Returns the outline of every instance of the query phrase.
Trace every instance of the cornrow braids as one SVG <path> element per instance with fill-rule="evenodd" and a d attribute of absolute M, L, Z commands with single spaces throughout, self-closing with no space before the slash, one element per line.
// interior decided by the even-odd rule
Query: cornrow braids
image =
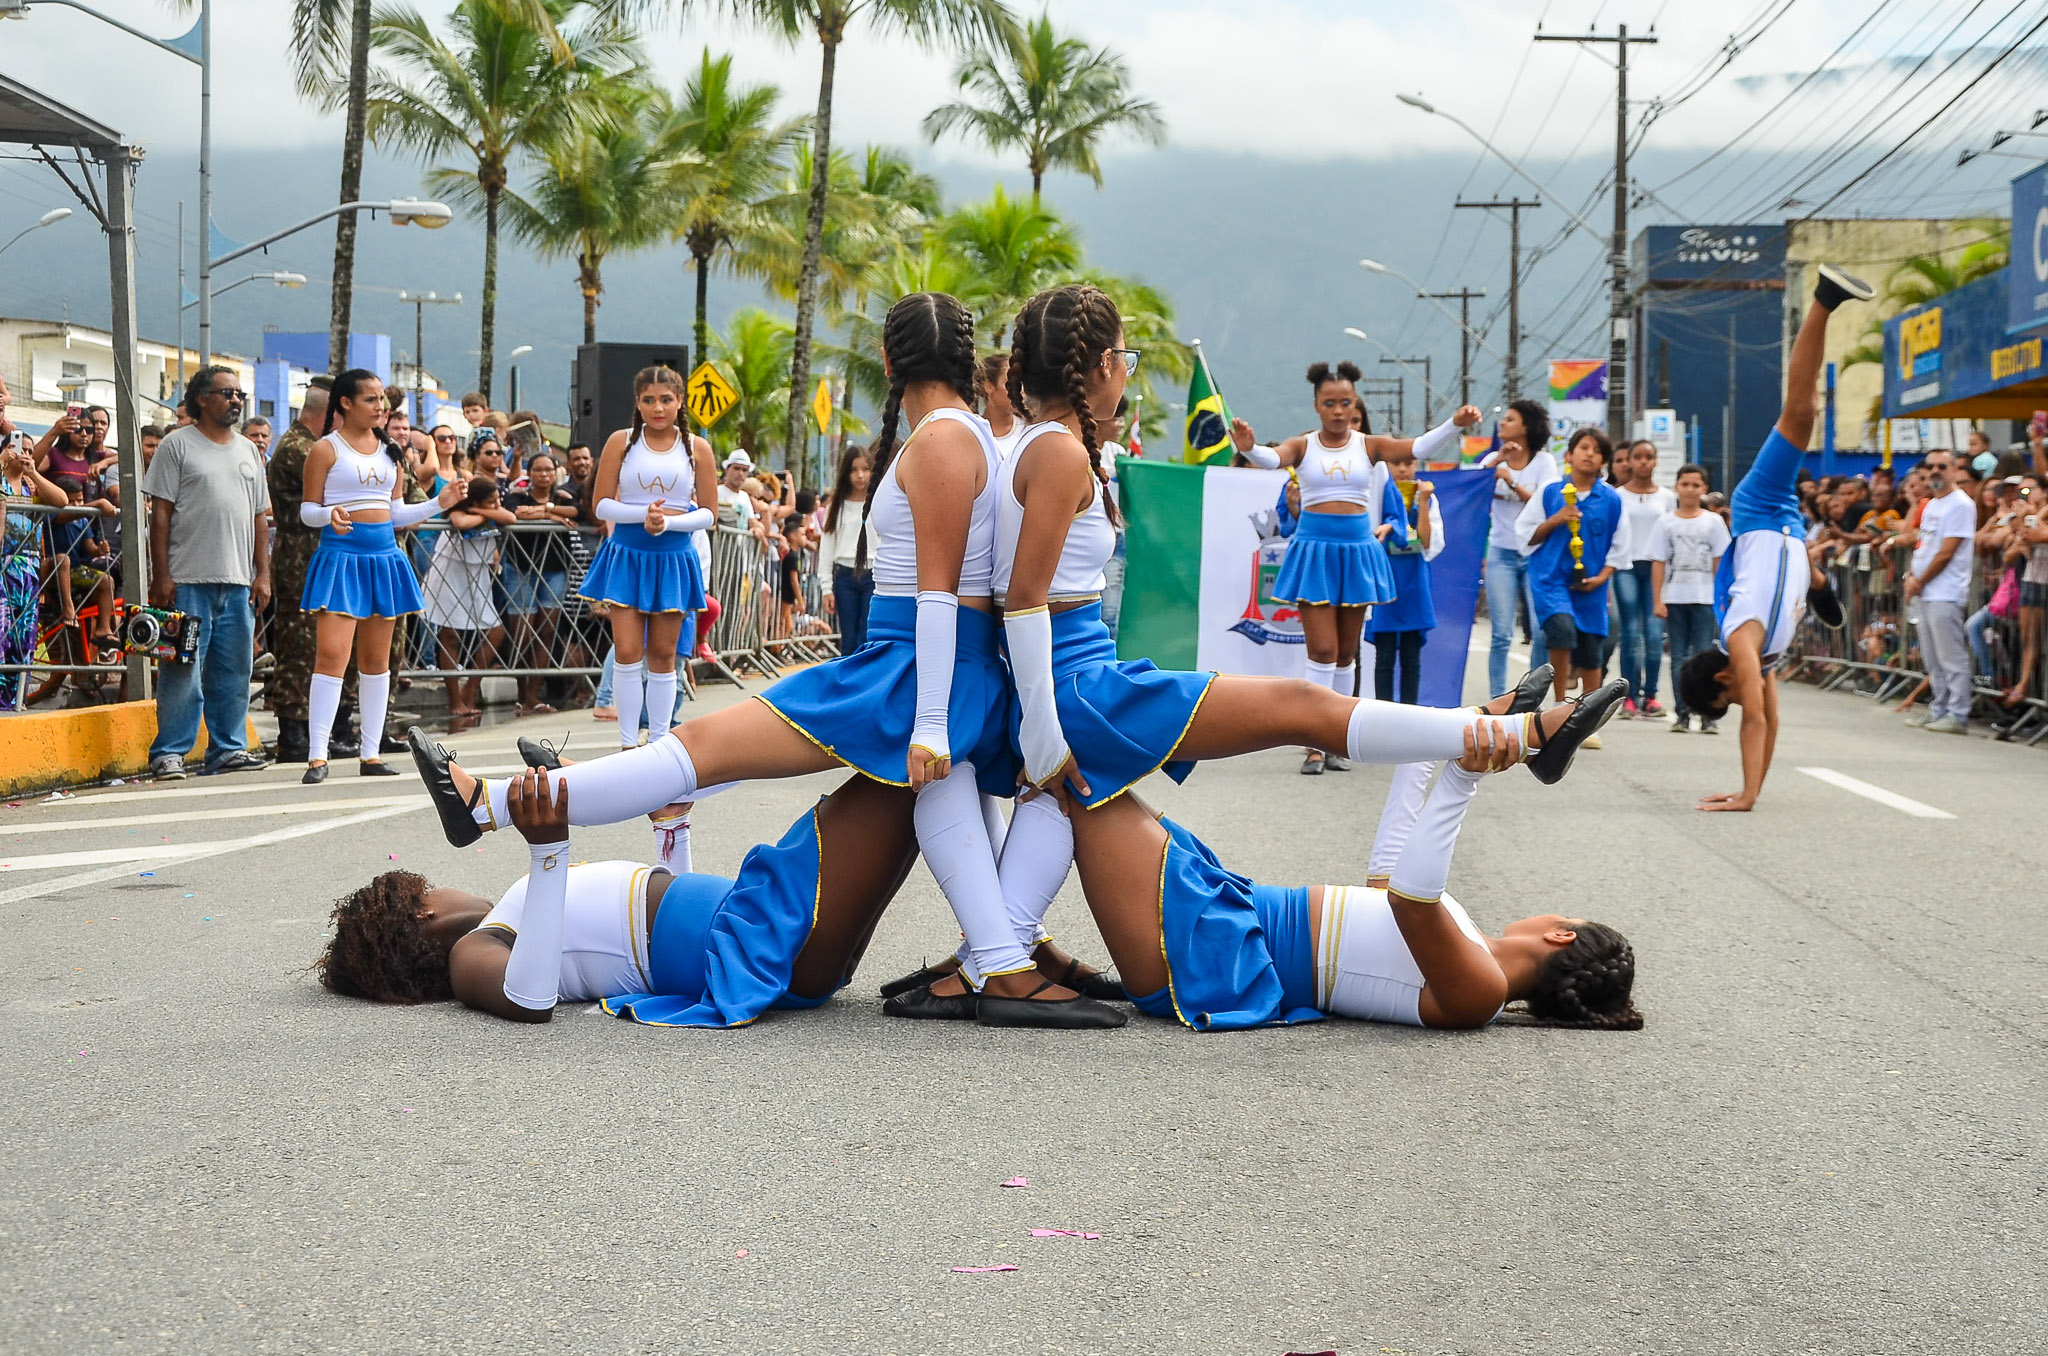
<path fill-rule="evenodd" d="M 872 508 L 896 452 L 903 394 L 910 382 L 943 381 L 972 409 L 978 400 L 978 376 L 971 314 L 959 300 L 945 293 L 923 292 L 906 295 L 892 305 L 883 322 L 882 341 L 890 375 L 890 385 L 873 448 L 870 488 L 862 508 L 863 531 L 856 544 L 855 567 L 858 572 L 867 570 L 867 538 L 865 529 Z"/>
<path fill-rule="evenodd" d="M 1018 317 L 1009 378 L 1012 402 L 1021 409 L 1023 396 L 1064 398 L 1080 423 L 1080 435 L 1098 483 L 1105 483 L 1095 420 L 1087 398 L 1086 385 L 1089 373 L 1116 344 L 1122 321 L 1115 303 L 1099 289 L 1085 284 L 1074 284 L 1041 293 L 1031 299 Z M 1105 495 L 1104 512 L 1113 526 L 1122 523 L 1116 504 Z"/>
<path fill-rule="evenodd" d="M 1639 1030 L 1644 1023 L 1631 998 L 1636 965 L 1631 945 L 1618 931 L 1595 922 L 1579 924 L 1575 940 L 1552 956 L 1539 973 L 1536 984 L 1526 999 L 1530 1014 L 1544 1025 L 1613 1030 Z"/>

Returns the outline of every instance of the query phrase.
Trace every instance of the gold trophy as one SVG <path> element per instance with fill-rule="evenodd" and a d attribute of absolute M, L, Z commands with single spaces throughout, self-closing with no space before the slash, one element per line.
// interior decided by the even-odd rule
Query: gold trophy
<path fill-rule="evenodd" d="M 1418 481 L 1410 479 L 1393 481 L 1404 504 L 1403 540 L 1401 545 L 1387 547 L 1390 554 L 1417 554 L 1422 549 L 1415 539 L 1415 509 Z"/>
<path fill-rule="evenodd" d="M 1570 531 L 1569 546 L 1572 563 L 1572 579 L 1574 584 L 1582 583 L 1586 576 L 1584 562 L 1584 545 L 1579 522 L 1576 518 L 1569 522 Z M 1578 492 L 1574 481 L 1567 477 L 1562 481 L 1562 498 L 1566 507 L 1577 507 Z"/>

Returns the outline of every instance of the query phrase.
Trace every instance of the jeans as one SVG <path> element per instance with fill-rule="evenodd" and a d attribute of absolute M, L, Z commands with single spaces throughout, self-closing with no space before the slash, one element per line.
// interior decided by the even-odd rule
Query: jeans
<path fill-rule="evenodd" d="M 1664 622 L 1655 616 L 1652 575 L 1653 561 L 1635 562 L 1630 569 L 1616 572 L 1614 579 L 1621 624 L 1620 645 L 1622 677 L 1628 682 L 1630 694 L 1639 703 L 1656 698 L 1663 655 Z"/>
<path fill-rule="evenodd" d="M 1676 674 L 1689 658 L 1713 644 L 1715 628 L 1713 606 L 1709 603 L 1688 604 L 1672 603 L 1666 605 L 1669 616 L 1665 624 L 1669 635 L 1671 668 L 1674 676 L 1674 693 L 1678 691 Z M 1675 713 L 1682 717 L 1689 714 L 1683 702 L 1675 699 Z"/>
<path fill-rule="evenodd" d="M 1395 667 L 1398 658 L 1400 670 L 1399 701 L 1411 705 L 1418 704 L 1421 670 L 1421 653 L 1428 633 L 1424 630 L 1382 632 L 1372 639 L 1375 656 L 1375 696 L 1380 701 L 1396 701 Z"/>
<path fill-rule="evenodd" d="M 1972 703 L 1973 687 L 1962 603 L 1922 599 L 1919 602 L 1920 647 L 1931 688 L 1930 717 L 1951 716 L 1960 721 L 1968 721 Z"/>
<path fill-rule="evenodd" d="M 1485 592 L 1492 630 L 1488 661 L 1489 695 L 1498 695 L 1508 690 L 1509 682 L 1507 673 L 1509 653 L 1515 630 L 1518 596 L 1527 593 L 1527 561 L 1519 551 L 1510 547 L 1490 546 L 1485 563 Z"/>
<path fill-rule="evenodd" d="M 195 745 L 202 711 L 210 739 L 205 762 L 209 769 L 245 749 L 254 623 L 249 586 L 222 583 L 177 584 L 172 607 L 197 619 L 201 627 L 198 646 L 192 663 L 163 662 L 159 665 L 156 702 L 158 730 L 149 755 L 152 760 L 167 755 L 186 756 Z"/>
<path fill-rule="evenodd" d="M 858 572 L 850 567 L 835 565 L 833 571 L 833 594 L 839 630 L 842 655 L 850 654 L 864 644 L 868 626 L 868 616 L 875 586 L 872 574 Z"/>
<path fill-rule="evenodd" d="M 1965 628 L 1968 644 L 1975 661 L 1977 674 L 1990 681 L 1995 677 L 1992 654 L 1986 633 L 1995 620 L 1988 604 L 1970 615 L 1965 624 Z"/>

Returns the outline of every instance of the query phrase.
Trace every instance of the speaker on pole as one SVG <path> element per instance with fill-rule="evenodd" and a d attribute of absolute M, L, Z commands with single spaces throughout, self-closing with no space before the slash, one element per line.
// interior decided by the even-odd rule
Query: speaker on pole
<path fill-rule="evenodd" d="M 571 434 L 573 441 L 589 445 L 596 454 L 612 431 L 631 427 L 634 405 L 633 378 L 643 367 L 665 364 L 687 378 L 690 370 L 690 352 L 688 344 L 601 342 L 578 346 L 571 393 Z"/>

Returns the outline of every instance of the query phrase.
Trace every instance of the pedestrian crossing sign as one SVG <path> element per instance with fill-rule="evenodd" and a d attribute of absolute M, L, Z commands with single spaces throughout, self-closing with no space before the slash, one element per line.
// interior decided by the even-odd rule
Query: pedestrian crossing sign
<path fill-rule="evenodd" d="M 702 362 L 691 374 L 687 383 L 687 402 L 690 413 L 700 426 L 708 426 L 717 422 L 737 402 L 737 392 L 727 380 L 710 362 Z"/>

